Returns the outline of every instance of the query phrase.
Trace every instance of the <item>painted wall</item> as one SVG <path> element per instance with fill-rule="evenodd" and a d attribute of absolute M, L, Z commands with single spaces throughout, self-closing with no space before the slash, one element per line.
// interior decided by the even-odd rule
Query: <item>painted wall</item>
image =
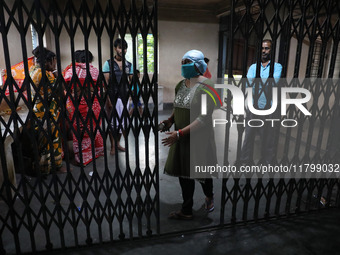
<path fill-rule="evenodd" d="M 288 64 L 289 63 L 287 70 L 287 78 L 292 78 L 294 75 L 294 71 L 296 59 L 297 51 L 297 46 L 298 42 L 296 38 L 291 38 L 289 52 Z M 304 78 L 306 74 L 306 70 L 308 57 L 309 44 L 308 46 L 305 42 L 302 46 L 300 65 L 298 78 Z"/>
<path fill-rule="evenodd" d="M 182 56 L 189 50 L 194 49 L 201 50 L 204 54 L 204 55 L 210 59 L 209 65 L 209 69 L 212 74 L 212 80 L 214 81 L 217 77 L 218 47 L 218 38 L 219 24 L 213 24 L 195 23 L 185 22 L 159 21 L 158 28 L 159 26 L 159 85 L 164 86 L 163 95 L 164 103 L 172 103 L 174 99 L 174 90 L 177 83 L 182 79 L 180 66 Z"/>
<path fill-rule="evenodd" d="M 71 63 L 71 53 L 72 55 L 71 46 L 71 40 L 66 30 L 64 29 L 61 34 L 60 39 L 60 43 L 61 47 L 60 56 L 62 63 L 62 68 L 64 68 Z M 90 50 L 94 57 L 92 64 L 99 69 L 99 56 L 98 47 L 99 49 L 97 37 L 93 29 L 92 28 L 88 41 L 88 49 Z M 103 65 L 106 60 L 110 58 L 110 41 L 108 33 L 103 32 L 100 42 L 101 50 L 101 64 Z M 74 39 L 74 50 L 81 50 L 85 49 L 85 43 L 84 36 L 81 30 L 80 29 L 76 33 Z"/>

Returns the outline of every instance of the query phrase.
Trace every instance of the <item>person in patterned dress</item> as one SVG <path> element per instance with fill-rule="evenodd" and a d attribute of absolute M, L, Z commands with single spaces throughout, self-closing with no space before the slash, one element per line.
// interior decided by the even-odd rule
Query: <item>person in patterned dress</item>
<path fill-rule="evenodd" d="M 66 172 L 66 170 L 62 166 L 62 150 L 60 133 L 57 127 L 59 120 L 58 120 L 60 112 L 56 99 L 57 93 L 55 80 L 57 76 L 56 65 L 57 62 L 55 53 L 45 48 L 40 48 L 38 45 L 32 52 L 35 57 L 35 65 L 30 68 L 30 76 L 33 82 L 33 88 L 36 93 L 33 100 L 34 103 L 33 110 L 37 118 L 36 121 L 35 128 L 37 139 L 39 157 L 39 166 L 41 174 L 49 174 L 53 168 L 57 171 Z M 44 66 L 44 72 L 43 74 L 42 66 Z M 52 148 L 50 140 L 52 142 Z"/>
<path fill-rule="evenodd" d="M 72 64 L 65 68 L 63 72 L 63 76 L 67 85 L 71 91 L 73 98 L 74 104 L 69 96 L 67 99 L 66 106 L 68 113 L 69 120 L 71 120 L 74 130 L 72 133 L 73 141 L 73 149 L 75 156 L 75 160 L 77 164 L 88 165 L 93 159 L 104 155 L 103 139 L 99 129 L 101 122 L 99 117 L 101 109 L 100 104 L 96 95 L 99 95 L 99 87 L 97 83 L 99 72 L 99 70 L 91 64 L 93 57 L 92 53 L 90 51 L 82 50 L 75 51 L 75 77 L 73 74 Z M 86 54 L 88 56 L 89 76 L 87 76 Z M 76 110 L 76 108 L 79 115 L 74 117 Z M 92 152 L 92 146 L 94 146 L 94 156 Z M 94 138 L 93 145 L 91 139 L 92 135 Z M 79 119 L 79 127 L 78 129 L 77 118 Z M 75 79 L 76 76 L 79 79 Z M 80 136 L 80 142 L 78 139 Z"/>

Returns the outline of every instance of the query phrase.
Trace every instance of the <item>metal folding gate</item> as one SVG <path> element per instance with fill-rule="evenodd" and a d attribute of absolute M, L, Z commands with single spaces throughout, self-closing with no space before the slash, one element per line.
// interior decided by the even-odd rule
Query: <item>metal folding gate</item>
<path fill-rule="evenodd" d="M 19 1 L 0 1 L 0 27 L 6 71 L 0 93 L 0 102 L 6 105 L 0 120 L 1 131 L 0 142 L 1 165 L 3 176 L 0 189 L 1 208 L 0 217 L 0 253 L 12 252 L 21 253 L 101 243 L 121 239 L 148 236 L 159 233 L 158 131 L 157 88 L 157 9 L 155 1 L 39 1 Z M 132 72 L 123 68 L 120 82 L 111 64 L 109 81 L 104 78 L 103 65 L 106 60 L 114 60 L 114 41 L 118 38 L 126 39 L 131 50 L 129 59 L 133 66 Z M 49 58 L 44 46 L 56 54 L 58 76 L 52 85 L 48 83 L 52 73 L 42 63 L 41 83 L 36 83 L 30 70 L 31 52 L 37 45 L 44 63 Z M 139 99 L 144 101 L 144 107 L 142 115 L 135 106 L 130 114 L 125 106 L 120 117 L 114 106 L 111 112 L 105 109 L 109 98 L 113 106 L 119 99 L 115 88 L 125 86 L 126 95 L 121 97 L 122 104 L 127 105 L 129 96 L 137 107 Z M 89 54 L 85 54 L 85 74 L 82 81 L 75 73 L 75 54 L 77 50 L 91 51 L 99 71 L 95 80 Z M 68 145 L 68 132 L 79 148 L 89 147 L 87 156 L 81 149 L 77 154 L 79 158 L 78 165 L 70 164 L 73 156 Z M 60 173 L 55 152 L 56 136 L 63 141 L 63 167 L 67 173 Z M 42 145 L 50 158 L 50 174 L 42 174 L 40 163 L 42 156 L 37 153 Z M 125 139 L 120 144 L 126 149 L 126 153 L 118 153 L 119 130 L 124 128 Z M 109 134 L 113 134 L 116 155 L 109 155 Z M 61 72 L 69 63 L 73 72 L 68 82 Z M 73 104 L 74 113 L 72 118 L 68 111 L 68 104 Z M 87 167 L 83 163 L 88 156 L 94 159 Z M 136 71 L 138 67 L 144 73 L 140 81 Z M 58 105 L 54 112 L 50 106 L 54 103 Z M 39 112 L 40 106 L 51 110 Z M 123 64 L 127 64 L 123 53 Z M 126 47 L 122 42 L 122 51 Z M 17 76 L 20 70 L 22 77 Z M 40 63 L 37 57 L 34 61 Z M 89 142 L 85 143 L 85 136 Z"/>
<path fill-rule="evenodd" d="M 0 140 L 1 167 L 3 175 L 0 190 L 0 251 L 3 255 L 10 250 L 18 253 L 38 251 L 108 242 L 120 239 L 149 236 L 160 233 L 158 137 L 157 132 L 158 115 L 157 106 L 157 42 L 157 1 L 99 1 L 80 1 L 0 0 L 0 29 L 7 76 L 0 90 L 0 102 L 7 102 L 8 108 L 0 118 L 1 133 Z M 219 77 L 238 75 L 245 77 L 250 63 L 259 61 L 262 38 L 269 37 L 273 40 L 274 53 L 271 58 L 283 64 L 284 78 L 291 72 L 296 79 L 303 72 L 311 78 L 317 69 L 316 78 L 332 78 L 339 75 L 336 69 L 339 62 L 339 5 L 337 1 L 305 0 L 267 0 L 251 1 L 231 0 L 229 16 L 221 17 L 220 36 Z M 272 179 L 230 178 L 222 180 L 222 192 L 215 191 L 216 196 L 221 195 L 220 225 L 265 218 L 284 216 L 304 211 L 339 206 L 339 179 Z M 276 155 L 278 163 L 335 163 L 339 164 L 339 104 L 340 92 L 338 79 L 299 83 L 295 80 L 287 85 L 305 87 L 313 93 L 314 103 L 307 108 L 313 112 L 313 116 L 307 120 L 297 113 L 295 109 L 289 108 L 289 115 L 303 122 L 294 133 L 281 129 L 277 139 L 283 150 Z M 90 137 L 92 158 L 96 156 L 95 135 L 99 133 L 103 140 L 104 154 L 87 166 L 71 164 L 72 154 L 68 147 L 64 145 L 64 163 L 67 173 L 59 174 L 53 156 L 51 173 L 45 176 L 39 172 L 39 135 L 47 140 L 50 155 L 54 149 L 51 137 L 58 132 L 66 144 L 68 130 L 79 145 L 86 134 Z M 45 106 L 50 103 L 47 89 L 39 96 L 39 89 L 31 78 L 29 68 L 30 49 L 36 44 L 43 45 L 56 53 L 58 74 L 52 94 L 59 107 L 59 117 L 55 120 L 48 111 L 42 119 L 37 117 L 35 106 L 39 100 Z M 97 82 L 93 81 L 89 71 L 78 94 L 73 92 L 61 73 L 67 64 L 75 65 L 74 52 L 79 49 L 91 50 L 96 59 L 99 72 Z M 107 83 L 103 69 L 104 61 L 114 58 L 113 41 L 118 37 L 128 39 L 133 68 L 132 83 L 127 83 L 128 74 L 125 70 L 120 83 L 113 79 Z M 114 103 L 118 101 L 114 86 L 122 86 L 125 81 L 127 92 L 137 106 L 140 96 L 145 104 L 141 116 L 136 106 L 131 114 L 124 108 L 121 118 L 114 109 L 110 114 L 104 109 L 107 99 Z M 234 149 L 239 156 L 242 142 L 243 128 L 237 130 L 238 144 L 230 144 L 230 126 L 226 126 L 224 165 L 233 164 L 233 160 L 227 151 Z M 84 117 L 77 112 L 70 120 L 67 109 L 68 98 L 78 109 L 82 97 L 89 108 Z M 118 136 L 125 123 L 125 142 L 126 154 L 118 153 Z M 24 78 L 19 81 L 10 69 L 20 60 Z M 115 139 L 116 155 L 110 156 L 107 147 L 110 132 Z M 94 111 L 95 98 L 99 102 L 100 110 L 97 116 Z M 138 65 L 144 72 L 140 82 L 136 70 Z M 71 85 L 80 85 L 80 80 L 73 76 Z M 227 95 L 227 109 L 231 109 L 231 97 Z M 307 53 L 306 63 L 302 66 L 304 49 Z M 88 55 L 86 55 L 86 69 L 90 68 Z M 140 92 L 135 93 L 133 85 L 140 87 Z M 289 152 L 293 143 L 294 156 Z M 122 100 L 125 105 L 128 100 L 126 96 Z M 42 81 L 46 83 L 48 78 L 43 76 Z M 80 152 L 80 163 L 84 157 Z M 92 86 L 95 91 L 86 90 Z M 238 85 L 244 87 L 242 80 Z M 331 57 L 327 62 L 326 55 Z M 228 110 L 227 119 L 231 116 Z"/>
<path fill-rule="evenodd" d="M 339 22 L 340 6 L 338 1 L 306 0 L 272 0 L 246 1 L 230 0 L 230 10 L 227 15 L 221 18 L 218 77 L 229 76 L 223 80 L 240 88 L 244 91 L 247 83 L 246 77 L 249 66 L 254 62 L 260 67 L 262 40 L 267 39 L 272 39 L 271 70 L 270 77 L 273 77 L 274 62 L 278 62 L 283 66 L 281 80 L 275 85 L 285 87 L 297 87 L 309 90 L 312 95 L 312 103 L 304 105 L 313 116 L 305 116 L 294 107 L 289 107 L 287 111 L 287 118 L 297 120 L 298 124 L 297 128 L 278 128 L 275 140 L 276 147 L 274 163 L 278 165 L 307 166 L 339 166 L 340 138 L 338 133 L 339 123 L 340 76 L 336 67 L 340 57 L 339 46 Z M 339 186 L 338 175 L 334 178 L 285 178 L 281 174 L 281 178 L 253 179 L 249 178 L 234 179 L 230 178 L 223 180 L 221 223 L 238 222 L 273 217 L 287 216 L 296 213 L 328 207 L 339 207 Z M 241 154 L 243 127 L 237 127 L 237 143 L 232 145 L 230 135 L 232 128 L 227 124 L 226 132 L 224 165 L 238 163 Z M 242 122 L 237 116 L 231 116 L 232 94 L 227 94 L 225 100 L 227 104 L 227 120 Z M 250 164 L 259 166 L 263 163 L 263 159 L 255 151 Z M 236 156 L 233 163 L 229 155 L 234 148 Z M 257 68 L 257 77 L 261 77 Z"/>

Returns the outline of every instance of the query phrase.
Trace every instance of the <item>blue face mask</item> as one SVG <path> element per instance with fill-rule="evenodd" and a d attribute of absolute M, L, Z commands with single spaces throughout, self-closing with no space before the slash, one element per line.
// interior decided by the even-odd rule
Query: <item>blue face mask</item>
<path fill-rule="evenodd" d="M 200 74 L 196 71 L 194 63 L 193 62 L 188 64 L 183 64 L 181 67 L 181 73 L 183 77 L 189 79 L 199 75 Z"/>

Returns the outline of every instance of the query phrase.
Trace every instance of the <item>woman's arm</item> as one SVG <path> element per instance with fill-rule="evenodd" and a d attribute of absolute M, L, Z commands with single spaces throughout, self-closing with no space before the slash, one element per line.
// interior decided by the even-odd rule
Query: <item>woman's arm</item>
<path fill-rule="evenodd" d="M 206 125 L 210 125 L 211 122 L 208 120 L 210 119 L 215 108 L 215 105 L 213 101 L 210 97 L 207 97 L 207 114 L 205 115 L 200 115 L 193 121 L 188 125 L 185 127 L 176 131 L 171 132 L 167 132 L 168 137 L 162 140 L 162 144 L 166 146 L 170 146 L 180 139 L 180 137 L 186 136 L 187 135 L 199 129 L 203 126 Z M 200 92 L 203 90 L 199 90 L 201 91 L 195 95 L 195 96 L 200 97 L 202 92 Z M 211 86 L 215 86 L 212 83 Z"/>
<path fill-rule="evenodd" d="M 174 122 L 174 112 L 172 112 L 171 116 L 167 119 L 160 122 L 160 124 L 164 123 L 164 128 L 163 126 L 162 130 L 159 130 L 162 132 L 169 131 L 169 130 L 173 124 Z"/>
<path fill-rule="evenodd" d="M 169 147 L 179 140 L 180 138 L 180 137 L 188 135 L 189 133 L 194 131 L 198 129 L 202 126 L 202 123 L 198 120 L 196 119 L 190 124 L 184 128 L 177 131 L 167 132 L 165 133 L 169 136 L 163 139 L 162 140 L 162 144 L 165 146 L 169 146 Z"/>

